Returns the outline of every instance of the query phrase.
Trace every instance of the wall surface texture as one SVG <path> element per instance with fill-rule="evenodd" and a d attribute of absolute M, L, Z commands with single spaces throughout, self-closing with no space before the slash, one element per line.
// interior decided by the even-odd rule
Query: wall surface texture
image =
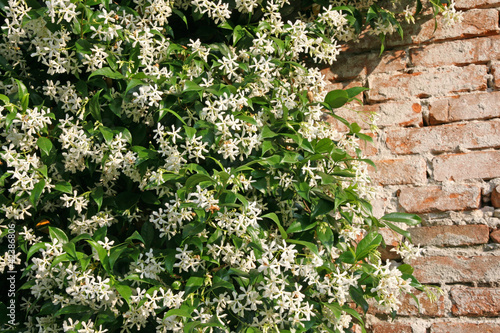
<path fill-rule="evenodd" d="M 323 70 L 331 90 L 361 85 L 371 89 L 362 96 L 365 106 L 351 106 L 360 113 L 339 109 L 339 114 L 352 121 L 356 121 L 368 131 L 367 114 L 373 111 L 378 113 L 380 131 L 374 135 L 374 144 L 365 145 L 364 152 L 377 164 L 377 169 L 372 171 L 372 179 L 383 188 L 375 204 L 377 215 L 396 211 L 420 214 L 423 220 L 423 226 L 409 229 L 414 242 L 427 250 L 424 256 L 414 261 L 415 274 L 422 283 L 439 285 L 445 293 L 433 304 L 423 294 L 417 294 L 421 304 L 420 312 L 411 297 L 404 298 L 397 319 L 391 323 L 378 321 L 388 316 L 372 308 L 368 319 L 374 333 L 487 333 L 500 332 L 500 37 L 499 20 L 500 0 L 456 0 L 456 7 L 463 12 L 463 22 L 447 28 L 439 24 L 435 32 L 431 13 L 419 19 L 416 26 L 406 28 L 404 39 L 394 35 L 387 42 L 385 52 L 379 57 L 380 45 L 377 39 L 369 36 L 356 44 L 345 46 L 345 51 L 334 66 Z M 387 244 L 395 245 L 400 239 L 385 231 Z M 389 245 L 382 254 L 387 258 L 398 258 Z M 341 129 L 341 124 L 333 123 Z"/>

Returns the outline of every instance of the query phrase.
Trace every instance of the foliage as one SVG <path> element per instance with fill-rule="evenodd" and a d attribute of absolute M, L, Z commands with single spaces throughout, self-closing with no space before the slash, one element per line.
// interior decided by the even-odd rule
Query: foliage
<path fill-rule="evenodd" d="M 5 241 L 9 224 L 15 223 L 17 251 L 9 257 L 7 242 L 3 242 L 2 271 L 16 267 L 23 271 L 16 301 L 20 306 L 15 327 L 1 322 L 14 331 L 43 332 L 201 332 L 348 332 L 355 322 L 363 326 L 363 315 L 371 304 L 397 311 L 399 293 L 422 287 L 412 275 L 412 267 L 381 262 L 377 248 L 384 243 L 377 229 L 383 225 L 407 235 L 396 223 L 419 224 L 418 216 L 394 213 L 377 220 L 369 202 L 373 193 L 366 170 L 371 162 L 363 157 L 358 140 L 371 140 L 359 127 L 335 115 L 335 110 L 356 98 L 365 88 L 328 91 L 319 70 L 304 63 L 333 62 L 340 51 L 340 42 L 352 40 L 367 27 L 380 37 L 394 30 L 403 32 L 398 20 L 411 17 L 411 12 L 393 13 L 368 0 L 342 1 L 221 0 L 129 1 L 89 0 L 0 1 L 5 18 L 0 49 L 1 103 L 0 210 L 4 215 L 2 236 Z M 348 132 L 339 132 L 324 120 L 327 114 L 348 126 Z M 349 306 L 349 301 L 357 305 L 359 313 Z"/>

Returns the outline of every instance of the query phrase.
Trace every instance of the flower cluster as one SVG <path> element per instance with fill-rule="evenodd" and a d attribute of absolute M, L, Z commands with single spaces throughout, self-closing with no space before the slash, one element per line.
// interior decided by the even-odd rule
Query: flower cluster
<path fill-rule="evenodd" d="M 8 0 L 2 10 L 5 17 L 0 43 L 0 147 L 0 213 L 6 217 L 0 223 L 15 222 L 18 239 L 15 259 L 1 256 L 0 268 L 3 272 L 7 262 L 26 263 L 18 296 L 24 299 L 19 329 L 28 332 L 306 332 L 340 332 L 350 330 L 355 322 L 363 327 L 363 319 L 348 303 L 353 303 L 366 313 L 369 297 L 382 307 L 397 311 L 399 293 L 422 287 L 407 266 L 382 265 L 377 249 L 384 242 L 376 230 L 383 226 L 402 231 L 392 222 L 419 223 L 418 216 L 393 213 L 376 220 L 369 202 L 373 194 L 359 140 L 371 140 L 358 126 L 336 116 L 334 110 L 355 99 L 365 88 L 328 91 L 320 70 L 309 63 L 334 63 L 343 43 L 352 40 L 369 25 L 376 34 L 386 34 L 398 29 L 396 18 L 408 18 L 408 11 L 390 15 L 372 0 L 336 1 L 240 0 L 103 1 L 63 0 L 32 1 Z M 342 133 L 324 119 L 327 114 L 349 127 Z M 418 253 L 408 246 L 398 249 L 409 258 Z"/>

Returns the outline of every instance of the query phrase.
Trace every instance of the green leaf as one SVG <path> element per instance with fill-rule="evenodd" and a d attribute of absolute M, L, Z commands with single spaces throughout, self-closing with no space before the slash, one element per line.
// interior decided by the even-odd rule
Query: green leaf
<path fill-rule="evenodd" d="M 203 90 L 203 87 L 199 86 L 199 85 L 192 81 L 185 81 L 184 86 L 183 92 L 195 91 L 199 91 Z"/>
<path fill-rule="evenodd" d="M 115 71 L 108 67 L 103 67 L 93 72 L 89 77 L 89 79 L 93 77 L 94 76 L 100 75 L 113 79 L 121 79 L 126 78 L 120 73 Z"/>
<path fill-rule="evenodd" d="M 312 219 L 320 215 L 324 215 L 328 213 L 333 210 L 335 206 L 334 202 L 320 198 L 314 207 L 311 214 L 311 219 Z"/>
<path fill-rule="evenodd" d="M 155 230 L 155 229 L 152 223 L 148 221 L 146 221 L 141 228 L 141 234 L 145 242 L 145 244 L 146 248 L 150 248 L 154 238 Z"/>
<path fill-rule="evenodd" d="M 30 201 L 35 208 L 40 197 L 45 186 L 45 181 L 44 179 L 40 179 L 38 183 L 36 184 L 31 192 L 30 197 Z"/>
<path fill-rule="evenodd" d="M 411 265 L 407 264 L 403 264 L 396 267 L 404 274 L 413 274 L 414 270 L 414 269 Z"/>
<path fill-rule="evenodd" d="M 77 255 L 75 244 L 72 242 L 68 242 L 63 245 L 63 249 L 72 259 L 77 260 L 78 260 L 78 253 Z"/>
<path fill-rule="evenodd" d="M 68 242 L 68 238 L 64 231 L 58 228 L 53 227 L 49 226 L 49 231 L 50 237 L 52 240 L 57 239 L 59 242 L 60 243 L 64 244 Z"/>
<path fill-rule="evenodd" d="M 305 200 L 308 201 L 310 200 L 309 195 L 310 191 L 310 187 L 308 183 L 306 182 L 301 182 L 299 183 L 294 183 L 294 186 L 297 193 L 301 197 Z"/>
<path fill-rule="evenodd" d="M 261 134 L 261 138 L 271 138 L 277 136 L 278 134 L 274 132 L 267 126 L 267 125 L 263 127 Z"/>
<path fill-rule="evenodd" d="M 411 235 L 408 231 L 404 230 L 390 222 L 386 221 L 381 221 L 381 222 L 394 231 L 402 235 L 411 241 Z"/>
<path fill-rule="evenodd" d="M 137 240 L 144 244 L 145 244 L 145 242 L 144 240 L 137 230 L 132 234 L 132 235 L 128 237 L 125 241 L 126 242 L 132 243 L 134 241 L 132 240 Z"/>
<path fill-rule="evenodd" d="M 176 250 L 174 249 L 168 249 L 166 250 L 167 254 L 165 256 L 165 269 L 166 269 L 168 273 L 172 274 L 173 272 L 173 265 L 175 264 L 176 258 L 175 259 Z"/>
<path fill-rule="evenodd" d="M 27 260 L 28 262 L 30 258 L 41 249 L 46 249 L 47 243 L 43 242 L 41 243 L 37 243 L 31 246 L 27 254 L 26 262 Z"/>
<path fill-rule="evenodd" d="M 180 17 L 185 24 L 186 26 L 187 29 L 188 27 L 188 22 L 185 14 L 181 11 L 177 9 L 173 8 L 172 7 L 172 12 L 176 14 L 179 18 Z"/>
<path fill-rule="evenodd" d="M 18 93 L 17 93 L 19 101 L 21 101 L 28 95 L 28 91 L 26 85 L 25 87 L 24 83 L 19 80 L 15 79 L 14 79 L 17 84 L 18 88 Z"/>
<path fill-rule="evenodd" d="M 302 245 L 308 248 L 310 251 L 319 256 L 319 252 L 317 247 L 315 244 L 308 242 L 299 240 L 291 239 L 287 239 L 286 242 L 289 243 L 297 244 Z"/>
<path fill-rule="evenodd" d="M 17 115 L 17 111 L 13 111 L 8 114 L 7 115 L 5 118 L 5 128 L 8 130 L 10 127 L 13 121 L 16 117 Z"/>
<path fill-rule="evenodd" d="M 351 286 L 349 293 L 353 300 L 360 306 L 364 312 L 365 314 L 368 310 L 369 306 L 367 302 L 364 298 L 363 295 L 363 291 L 355 287 Z"/>
<path fill-rule="evenodd" d="M 82 305 L 67 305 L 59 310 L 53 315 L 56 317 L 61 315 L 70 314 L 77 314 L 85 312 L 89 312 L 91 309 L 90 307 Z"/>
<path fill-rule="evenodd" d="M 373 251 L 379 247 L 383 239 L 381 235 L 375 232 L 370 232 L 372 233 L 367 234 L 358 244 L 356 248 L 356 261 L 363 259 Z"/>
<path fill-rule="evenodd" d="M 320 140 L 314 145 L 314 148 L 315 152 L 320 154 L 327 153 L 331 153 L 334 147 L 334 143 L 331 139 L 325 138 L 324 138 Z"/>
<path fill-rule="evenodd" d="M 137 86 L 145 84 L 144 83 L 144 82 L 138 79 L 131 79 L 127 85 L 126 89 L 125 90 L 124 94 L 127 94 L 127 92 Z"/>
<path fill-rule="evenodd" d="M 325 224 L 318 225 L 316 229 L 316 233 L 319 241 L 329 250 L 333 247 L 334 243 L 334 236 L 331 228 L 327 223 L 323 223 Z"/>
<path fill-rule="evenodd" d="M 72 192 L 72 187 L 70 183 L 68 182 L 60 182 L 55 185 L 55 190 L 61 191 L 62 192 L 71 194 Z"/>
<path fill-rule="evenodd" d="M 103 202 L 103 198 L 104 192 L 102 186 L 98 186 L 93 190 L 91 195 L 94 200 L 98 206 L 98 211 L 99 211 L 101 207 Z"/>
<path fill-rule="evenodd" d="M 185 185 L 186 188 L 189 189 L 202 182 L 207 181 L 212 182 L 210 183 L 215 183 L 215 181 L 209 176 L 202 174 L 195 174 L 191 176 L 186 180 Z"/>
<path fill-rule="evenodd" d="M 175 315 L 175 316 L 179 316 L 188 318 L 192 318 L 191 313 L 185 308 L 180 308 L 178 309 L 172 309 L 166 312 L 164 316 L 165 317 L 167 317 Z"/>
<path fill-rule="evenodd" d="M 304 216 L 305 217 L 301 219 L 301 218 L 297 219 L 288 227 L 286 231 L 288 234 L 292 233 L 303 232 L 301 231 L 306 231 L 313 228 L 317 225 L 317 222 L 315 222 L 311 223 L 308 217 Z"/>
<path fill-rule="evenodd" d="M 345 90 L 350 100 L 354 98 L 361 93 L 370 89 L 367 88 L 365 87 L 353 87 Z"/>
<path fill-rule="evenodd" d="M 130 304 L 130 298 L 132 294 L 132 290 L 130 286 L 126 284 L 122 283 L 115 283 L 114 286 L 115 288 L 121 296 L 127 303 L 128 304 Z"/>
<path fill-rule="evenodd" d="M 262 218 L 268 218 L 275 222 L 277 225 L 282 238 L 286 240 L 288 237 L 288 236 L 286 232 L 280 222 L 278 216 L 274 213 L 270 213 L 263 215 Z"/>
<path fill-rule="evenodd" d="M 89 110 L 94 119 L 98 120 L 102 122 L 101 110 L 99 98 L 100 98 L 100 93 L 102 92 L 102 88 L 92 97 L 89 103 Z"/>
<path fill-rule="evenodd" d="M 158 117 L 158 121 L 160 121 L 162 119 L 169 113 L 173 115 L 178 119 L 185 125 L 186 125 L 186 123 L 182 117 L 179 114 L 172 110 L 167 108 L 163 108 L 163 109 L 158 110 L 159 115 Z"/>
<path fill-rule="evenodd" d="M 356 262 L 355 259 L 355 254 L 350 250 L 348 250 L 344 252 L 339 256 L 339 260 L 344 263 L 353 264 Z"/>
<path fill-rule="evenodd" d="M 186 283 L 185 290 L 185 294 L 187 295 L 195 291 L 201 287 L 204 283 L 204 278 L 202 277 L 191 276 L 187 281 Z"/>
<path fill-rule="evenodd" d="M 411 226 L 415 226 L 421 223 L 422 222 L 420 217 L 416 214 L 398 213 L 394 212 L 396 213 L 391 213 L 384 215 L 381 219 L 386 221 L 395 222 L 399 222 L 404 223 Z"/>
<path fill-rule="evenodd" d="M 103 136 L 106 142 L 106 143 L 110 144 L 112 142 L 114 135 L 113 131 L 109 128 L 104 126 L 100 126 L 99 129 Z"/>
<path fill-rule="evenodd" d="M 53 146 L 51 140 L 45 137 L 40 137 L 37 141 L 37 145 L 41 150 L 43 152 L 48 156 Z"/>
<path fill-rule="evenodd" d="M 92 239 L 96 241 L 100 241 L 99 240 L 103 241 L 105 238 L 107 234 L 107 227 L 105 224 L 104 226 L 95 231 L 93 236 Z"/>
<path fill-rule="evenodd" d="M 332 108 L 339 108 L 346 104 L 349 100 L 350 98 L 347 92 L 344 90 L 338 89 L 340 90 L 333 90 L 328 93 L 325 97 L 325 103 L 326 103 Z"/>

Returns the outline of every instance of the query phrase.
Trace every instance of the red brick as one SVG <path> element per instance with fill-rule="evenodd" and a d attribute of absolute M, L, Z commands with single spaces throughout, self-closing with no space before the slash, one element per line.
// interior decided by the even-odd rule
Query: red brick
<path fill-rule="evenodd" d="M 500 0 L 456 0 L 455 3 L 455 8 L 458 9 L 467 9 L 478 8 L 499 7 L 500 5 Z"/>
<path fill-rule="evenodd" d="M 496 63 L 498 64 L 493 64 L 491 67 L 491 71 L 493 75 L 494 85 L 495 89 L 500 90 L 500 64 Z"/>
<path fill-rule="evenodd" d="M 363 111 L 368 112 L 375 112 L 378 117 L 377 124 L 380 128 L 391 126 L 398 126 L 402 127 L 413 126 L 423 126 L 422 107 L 418 101 L 409 101 L 407 102 L 390 102 L 363 106 Z"/>
<path fill-rule="evenodd" d="M 496 34 L 499 30 L 498 25 L 498 10 L 494 9 L 474 9 L 463 12 L 463 21 L 450 27 L 444 27 L 442 17 L 438 17 L 438 29 L 434 31 L 435 23 L 432 13 L 417 17 L 416 24 L 409 24 L 403 23 L 402 26 L 405 33 L 403 39 L 396 33 L 386 38 L 386 48 L 397 46 L 434 42 L 446 40 L 460 39 L 466 37 L 470 37 L 490 35 Z M 357 51 L 371 49 L 380 49 L 380 42 L 377 37 L 365 34 L 358 43 L 350 43 L 343 48 L 347 51 Z"/>
<path fill-rule="evenodd" d="M 437 323 L 433 323 L 431 326 L 431 333 L 496 333 L 500 332 L 500 324 L 490 323 L 458 323 L 442 322 Z"/>
<path fill-rule="evenodd" d="M 500 92 L 489 92 L 487 93 L 479 93 L 463 95 L 459 95 L 448 98 L 444 98 L 432 101 L 429 106 L 429 120 L 431 125 L 467 120 L 479 120 L 500 117 L 500 108 L 497 106 L 500 105 Z"/>
<path fill-rule="evenodd" d="M 373 142 L 371 142 L 360 140 L 359 142 L 360 148 L 364 156 L 370 157 L 371 156 L 375 156 L 378 152 L 377 135 L 372 133 L 363 133 L 373 138 Z"/>
<path fill-rule="evenodd" d="M 410 157 L 392 159 L 378 160 L 373 160 L 377 168 L 369 167 L 369 174 L 372 181 L 381 185 L 392 185 L 415 184 L 423 184 L 427 182 L 426 171 L 427 168 L 425 160 L 421 157 L 417 156 L 408 156 Z"/>
<path fill-rule="evenodd" d="M 485 63 L 489 61 L 500 57 L 500 36 L 485 37 L 446 42 L 435 44 L 427 45 L 416 48 L 410 49 L 410 57 L 411 61 L 414 66 L 431 67 L 437 67 L 445 65 L 461 65 L 481 62 Z"/>
<path fill-rule="evenodd" d="M 455 256 L 451 257 L 439 256 L 433 256 L 431 257 L 421 257 L 414 260 L 410 263 L 415 268 L 414 275 L 420 282 L 425 284 L 450 283 L 470 283 L 474 282 L 481 283 L 500 282 L 500 276 L 498 273 L 500 270 L 500 258 L 493 256 L 475 256 L 471 257 Z"/>
<path fill-rule="evenodd" d="M 396 154 L 416 154 L 429 152 L 433 153 L 450 152 L 454 150 L 463 149 L 495 148 L 500 147 L 500 120 L 493 119 L 489 121 L 475 122 L 455 124 L 450 124 L 420 128 L 401 128 L 388 130 L 386 142 L 391 151 Z"/>
<path fill-rule="evenodd" d="M 463 12 L 463 19 L 461 23 L 455 24 L 450 27 L 445 27 L 442 22 L 442 17 L 438 17 L 438 29 L 434 31 L 435 25 L 434 20 L 430 20 L 420 27 L 416 26 L 412 26 L 416 33 L 414 35 L 413 31 L 405 31 L 405 33 L 410 35 L 413 43 L 432 42 L 443 40 L 494 34 L 499 31 L 498 24 L 498 11 L 495 9 L 478 9 Z"/>
<path fill-rule="evenodd" d="M 379 322 L 379 323 L 372 324 L 370 332 L 373 333 L 412 333 L 412 329 L 410 324 L 402 323 Z"/>
<path fill-rule="evenodd" d="M 496 316 L 500 315 L 500 288 L 484 288 L 486 287 L 477 288 L 461 286 L 452 287 L 450 294 L 452 302 L 454 303 L 452 307 L 452 314 L 456 316 L 479 316 L 483 317 L 490 316 Z"/>
<path fill-rule="evenodd" d="M 398 246 L 403 239 L 403 236 L 389 228 L 381 228 L 377 231 L 381 234 L 386 245 L 395 247 Z"/>
<path fill-rule="evenodd" d="M 406 67 L 406 52 L 401 50 L 397 51 L 390 51 L 383 53 L 381 57 L 378 52 L 372 52 L 354 55 L 350 54 L 341 53 L 334 64 L 330 68 L 326 68 L 321 71 L 327 80 L 332 81 L 340 81 L 355 78 L 359 76 L 384 72 L 403 71 Z"/>
<path fill-rule="evenodd" d="M 336 82 L 332 82 L 326 85 L 325 89 L 326 91 L 330 91 L 340 89 L 348 89 L 354 87 L 360 87 L 365 86 L 363 82 L 359 80 L 349 80 L 351 81 Z M 361 94 L 356 97 L 362 99 L 362 94 Z"/>
<path fill-rule="evenodd" d="M 427 186 L 411 188 L 405 188 L 400 191 L 399 198 L 399 203 L 407 213 L 425 213 L 443 211 L 456 211 L 476 209 L 480 207 L 481 190 L 478 186 L 468 185 L 455 185 L 446 187 L 434 186 Z"/>
<path fill-rule="evenodd" d="M 426 227 L 412 228 L 408 230 L 410 233 L 414 244 L 419 244 L 422 246 L 438 246 L 442 247 L 447 246 L 466 246 L 484 244 L 488 243 L 489 237 L 489 227 L 485 225 L 453 225 L 449 226 L 438 226 Z"/>
<path fill-rule="evenodd" d="M 433 159 L 434 179 L 438 181 L 443 181 L 450 180 L 457 181 L 469 179 L 488 179 L 500 177 L 500 151 L 479 151 L 457 154 L 449 154 L 437 156 Z"/>
<path fill-rule="evenodd" d="M 405 294 L 399 297 L 401 304 L 397 312 L 397 316 L 431 317 L 445 317 L 447 312 L 446 308 L 445 297 L 441 294 L 436 301 L 432 301 L 427 297 L 426 293 L 417 290 L 413 293 L 419 302 L 420 307 L 410 294 Z M 369 308 L 369 313 L 374 315 L 389 314 L 389 312 L 382 311 L 374 306 Z"/>
<path fill-rule="evenodd" d="M 500 186 L 496 186 L 492 191 L 491 198 L 492 205 L 496 208 L 500 208 Z"/>
<path fill-rule="evenodd" d="M 484 90 L 487 88 L 487 67 L 483 65 L 470 65 L 463 67 L 455 67 L 433 68 L 426 71 L 416 72 L 409 74 L 398 74 L 394 75 L 386 74 L 377 74 L 368 77 L 368 85 L 370 89 L 367 93 L 368 102 L 380 102 L 390 100 L 403 100 L 417 97 L 422 98 L 434 96 L 444 96 L 461 92 Z"/>
<path fill-rule="evenodd" d="M 336 109 L 335 114 L 347 120 L 352 123 L 355 122 L 364 129 L 370 129 L 370 124 L 373 122 L 369 119 L 374 113 L 376 117 L 376 125 L 380 128 L 391 126 L 409 127 L 410 126 L 423 126 L 422 108 L 419 102 L 409 102 L 392 102 L 369 105 L 349 105 L 349 107 Z M 334 121 L 338 126 L 337 130 L 344 131 L 348 128 L 338 121 Z"/>
<path fill-rule="evenodd" d="M 500 243 L 500 229 L 496 229 L 498 230 L 495 230 L 490 233 L 490 237 L 493 242 L 496 243 Z"/>

